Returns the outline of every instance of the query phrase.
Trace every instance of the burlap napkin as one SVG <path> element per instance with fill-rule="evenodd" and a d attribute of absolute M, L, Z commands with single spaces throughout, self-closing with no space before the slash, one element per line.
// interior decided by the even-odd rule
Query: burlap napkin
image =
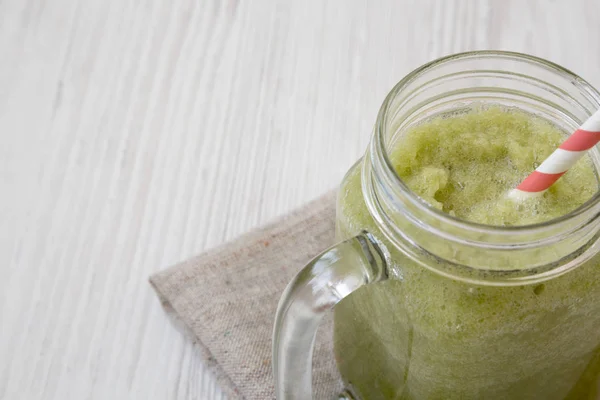
<path fill-rule="evenodd" d="M 191 330 L 198 340 L 206 362 L 213 371 L 224 392 L 232 399 L 274 399 L 274 388 L 271 367 L 271 336 L 276 307 L 285 286 L 304 264 L 334 242 L 335 193 L 329 193 L 268 225 L 244 235 L 229 243 L 153 275 L 150 280 L 167 311 Z M 318 335 L 313 361 L 314 397 L 321 399 L 331 398 L 341 388 L 331 352 L 331 321 L 322 326 Z"/>

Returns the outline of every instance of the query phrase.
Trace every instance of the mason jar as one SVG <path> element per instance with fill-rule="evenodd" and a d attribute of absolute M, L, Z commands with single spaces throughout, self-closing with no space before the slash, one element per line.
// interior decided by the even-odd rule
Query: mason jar
<path fill-rule="evenodd" d="M 343 397 L 361 399 L 545 399 L 595 399 L 600 365 L 600 285 L 599 230 L 600 194 L 594 196 L 571 213 L 536 225 L 494 226 L 464 221 L 434 208 L 414 194 L 394 170 L 389 151 L 400 144 L 403 132 L 436 116 L 459 111 L 473 104 L 490 104 L 521 110 L 545 119 L 569 134 L 600 107 L 600 94 L 584 80 L 560 66 L 532 56 L 510 52 L 480 51 L 448 56 L 425 65 L 410 73 L 393 88 L 382 104 L 366 154 L 350 170 L 341 182 L 337 203 L 336 233 L 340 243 L 325 251 L 305 267 L 288 286 L 280 302 L 275 322 L 273 360 L 277 399 L 311 399 L 312 347 L 317 327 L 324 314 L 334 308 L 334 349 L 337 365 L 347 389 Z M 600 155 L 595 147 L 589 153 L 596 172 L 600 166 Z"/>

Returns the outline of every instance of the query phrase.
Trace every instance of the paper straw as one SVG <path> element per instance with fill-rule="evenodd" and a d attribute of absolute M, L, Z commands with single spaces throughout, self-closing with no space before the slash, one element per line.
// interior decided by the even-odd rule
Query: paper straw
<path fill-rule="evenodd" d="M 587 120 L 572 134 L 533 172 L 515 189 L 511 190 L 509 194 L 510 198 L 519 199 L 540 195 L 545 191 L 553 184 L 586 153 L 600 141 L 600 110 L 598 110 Z"/>

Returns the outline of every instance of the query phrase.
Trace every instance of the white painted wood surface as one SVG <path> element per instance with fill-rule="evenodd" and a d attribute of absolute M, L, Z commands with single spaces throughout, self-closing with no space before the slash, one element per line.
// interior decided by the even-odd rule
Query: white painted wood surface
<path fill-rule="evenodd" d="M 296 206 L 334 186 L 365 147 L 379 105 L 392 85 L 410 70 L 435 57 L 458 51 L 494 48 L 528 52 L 565 65 L 600 86 L 600 1 L 585 1 L 419 1 L 157 0 L 0 0 L 0 399 L 207 399 L 222 398 L 191 342 L 171 325 L 146 281 L 149 274 L 233 237 Z"/>

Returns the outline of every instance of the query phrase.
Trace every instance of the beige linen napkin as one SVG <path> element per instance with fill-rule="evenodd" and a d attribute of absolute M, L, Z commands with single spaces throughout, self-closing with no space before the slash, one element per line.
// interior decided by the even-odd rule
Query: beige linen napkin
<path fill-rule="evenodd" d="M 206 362 L 214 373 L 224 392 L 232 399 L 274 399 L 274 388 L 271 367 L 271 338 L 276 306 L 286 285 L 304 264 L 334 242 L 335 194 L 331 192 L 264 227 L 248 233 L 229 243 L 153 275 L 150 280 L 168 313 L 191 330 L 197 338 Z M 331 320 L 322 326 L 318 335 L 313 361 L 314 397 L 321 399 L 330 398 L 341 389 L 331 350 Z"/>

